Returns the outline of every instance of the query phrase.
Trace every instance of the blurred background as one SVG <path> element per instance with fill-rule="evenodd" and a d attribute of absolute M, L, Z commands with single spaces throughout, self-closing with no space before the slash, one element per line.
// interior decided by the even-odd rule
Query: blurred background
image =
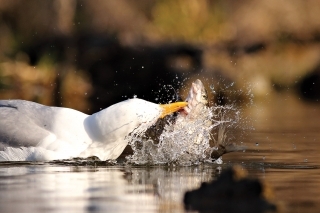
<path fill-rule="evenodd" d="M 158 0 L 121 0 L 113 1 L 93 0 L 31 0 L 27 2 L 20 0 L 0 0 L 0 99 L 25 99 L 48 105 L 70 107 L 88 113 L 93 113 L 114 103 L 134 96 L 158 103 L 163 103 L 175 99 L 178 92 L 182 95 L 186 92 L 182 85 L 188 88 L 192 80 L 199 78 L 205 82 L 208 87 L 213 85 L 218 92 L 217 101 L 222 104 L 230 98 L 246 102 L 248 97 L 239 93 L 228 92 L 228 88 L 240 91 L 250 85 L 250 92 L 258 99 L 272 98 L 274 95 L 290 93 L 304 101 L 318 102 L 320 95 L 320 1 L 316 0 L 243 0 L 239 1 L 229 0 Z"/>

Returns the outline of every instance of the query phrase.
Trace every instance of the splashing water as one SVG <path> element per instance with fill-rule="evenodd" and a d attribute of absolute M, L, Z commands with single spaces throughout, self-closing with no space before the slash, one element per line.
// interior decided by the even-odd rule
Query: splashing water
<path fill-rule="evenodd" d="M 170 122 L 164 126 L 164 130 L 160 136 L 159 142 L 156 142 L 151 139 L 146 139 L 143 135 L 139 134 L 131 135 L 129 139 L 129 143 L 134 151 L 133 155 L 127 157 L 127 159 L 130 163 L 139 164 L 173 164 L 186 166 L 199 164 L 203 162 L 209 162 L 222 163 L 221 157 L 214 159 L 211 156 L 211 152 L 217 149 L 218 145 L 222 144 L 225 146 L 231 144 L 230 140 L 227 136 L 227 130 L 231 128 L 239 122 L 239 115 L 233 106 L 215 106 L 213 107 L 203 108 L 197 117 L 193 117 L 189 113 L 183 122 L 176 121 L 176 123 Z"/>
<path fill-rule="evenodd" d="M 141 130 L 136 134 L 132 134 L 128 137 L 129 143 L 133 150 L 133 155 L 127 157 L 128 163 L 142 165 L 140 164 L 155 165 L 160 164 L 181 165 L 186 166 L 195 165 L 206 162 L 222 163 L 221 155 L 230 151 L 224 150 L 215 157 L 213 153 L 218 151 L 220 147 L 232 147 L 233 151 L 237 150 L 232 142 L 234 138 L 226 133 L 239 126 L 240 116 L 240 110 L 233 104 L 222 106 L 217 105 L 210 107 L 197 102 L 187 115 L 178 115 L 176 119 L 167 119 L 162 132 L 157 140 L 146 137 Z"/>

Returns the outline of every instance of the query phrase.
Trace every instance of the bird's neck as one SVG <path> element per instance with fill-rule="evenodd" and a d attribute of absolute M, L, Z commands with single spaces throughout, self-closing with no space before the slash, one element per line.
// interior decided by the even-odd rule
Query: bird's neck
<path fill-rule="evenodd" d="M 105 153 L 103 158 L 112 159 L 117 158 L 122 152 L 125 147 L 128 143 L 128 135 L 133 132 L 137 134 L 143 133 L 146 129 L 156 122 L 159 117 L 161 112 L 159 107 L 155 104 L 141 100 L 129 99 L 131 100 L 124 101 L 111 106 L 86 118 L 84 123 L 86 131 L 92 140 L 92 144 L 88 150 L 104 150 L 103 153 Z"/>

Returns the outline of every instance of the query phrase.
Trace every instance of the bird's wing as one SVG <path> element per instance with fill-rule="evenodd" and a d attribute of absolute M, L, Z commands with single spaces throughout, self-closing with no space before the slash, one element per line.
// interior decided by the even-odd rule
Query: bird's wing
<path fill-rule="evenodd" d="M 19 100 L 0 100 L 0 149 L 4 147 L 36 146 L 42 139 L 47 137 L 51 134 L 49 130 L 52 125 L 50 122 L 57 112 L 50 107 L 46 107 L 42 105 L 31 102 Z"/>

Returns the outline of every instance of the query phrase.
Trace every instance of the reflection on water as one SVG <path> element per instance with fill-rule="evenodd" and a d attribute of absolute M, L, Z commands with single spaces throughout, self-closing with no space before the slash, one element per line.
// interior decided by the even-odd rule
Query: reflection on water
<path fill-rule="evenodd" d="M 255 107 L 247 110 L 247 113 L 252 116 L 256 130 L 249 135 L 246 142 L 248 148 L 246 152 L 238 153 L 232 153 L 223 157 L 225 162 L 239 163 L 248 168 L 252 176 L 258 177 L 264 179 L 274 187 L 275 197 L 284 204 L 286 208 L 286 212 L 319 212 L 320 208 L 319 200 L 320 196 L 320 163 L 319 159 L 320 147 L 320 104 L 303 103 L 293 97 L 284 95 L 272 99 L 268 99 L 263 103 L 257 103 Z"/>
<path fill-rule="evenodd" d="M 224 163 L 221 165 L 209 164 L 187 167 L 168 167 L 164 166 L 152 167 L 133 167 L 122 163 L 117 165 L 98 163 L 79 164 L 70 162 L 66 163 L 0 163 L 0 212 L 183 212 L 182 199 L 185 191 L 199 187 L 201 182 L 213 180 L 219 175 L 220 171 L 233 164 L 240 164 L 248 169 L 250 177 L 256 177 L 264 180 L 273 186 L 275 199 L 284 207 L 284 212 L 319 212 L 320 208 L 320 175 L 318 155 L 320 148 L 320 106 L 303 104 L 292 98 L 283 96 L 266 103 L 247 109 L 247 114 L 251 116 L 256 130 L 242 140 L 248 148 L 245 152 L 232 153 L 223 156 Z"/>
<path fill-rule="evenodd" d="M 156 200 L 152 194 L 146 193 L 127 193 L 131 191 L 139 191 L 137 186 L 128 185 L 123 176 L 124 174 L 120 169 L 106 168 L 80 167 L 82 168 L 72 167 L 41 165 L 32 165 L 30 166 L 23 166 L 17 167 L 1 168 L 1 172 L 2 176 L 0 180 L 1 187 L 0 200 L 1 212 L 41 212 L 45 211 L 56 212 L 64 211 L 83 212 L 87 212 L 106 211 L 110 212 L 141 211 L 148 212 L 154 209 Z"/>
<path fill-rule="evenodd" d="M 0 168 L 0 204 L 1 212 L 41 212 L 45 211 L 56 212 L 64 211 L 85 212 L 160 212 L 172 209 L 183 211 L 181 202 L 184 191 L 198 187 L 202 181 L 210 181 L 215 168 L 211 166 L 170 168 L 163 167 L 147 168 L 142 167 L 138 168 L 122 167 L 86 167 L 60 166 L 45 164 L 43 165 L 9 166 L 4 166 Z"/>

